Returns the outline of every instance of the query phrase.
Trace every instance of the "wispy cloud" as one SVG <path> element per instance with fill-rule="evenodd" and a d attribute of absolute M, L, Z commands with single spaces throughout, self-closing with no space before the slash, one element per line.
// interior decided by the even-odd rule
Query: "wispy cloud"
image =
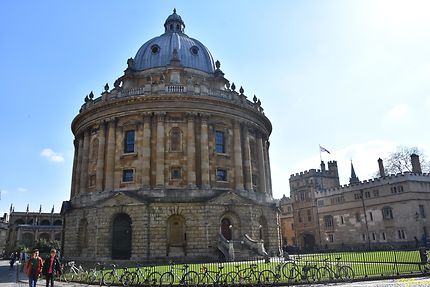
<path fill-rule="evenodd" d="M 395 124 L 405 122 L 409 122 L 412 115 L 412 110 L 410 106 L 406 104 L 399 104 L 390 109 L 389 111 L 385 113 L 384 118 L 385 122 L 389 124 Z"/>
<path fill-rule="evenodd" d="M 16 191 L 21 192 L 26 192 L 29 190 L 26 188 L 21 187 L 16 189 L 18 190 Z"/>
<path fill-rule="evenodd" d="M 41 156 L 46 158 L 53 162 L 64 162 L 64 158 L 62 154 L 60 153 L 58 153 L 49 148 L 46 148 L 42 150 L 40 154 Z"/>

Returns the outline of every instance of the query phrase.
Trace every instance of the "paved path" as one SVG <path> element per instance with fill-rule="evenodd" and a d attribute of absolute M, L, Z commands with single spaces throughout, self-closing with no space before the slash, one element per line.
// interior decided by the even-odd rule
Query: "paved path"
<path fill-rule="evenodd" d="M 293 285 L 291 286 L 334 287 L 344 286 L 347 287 L 419 287 L 430 287 L 430 277 L 418 277 L 414 278 L 407 278 L 384 280 L 366 281 L 362 282 L 346 283 L 317 284 L 307 285 Z M 14 269 L 10 270 L 9 266 L 9 262 L 5 260 L 0 260 L 0 287 L 24 287 L 28 286 L 28 280 L 23 272 L 18 272 L 18 282 L 16 282 L 17 275 L 16 268 L 20 266 L 15 265 Z M 63 287 L 77 287 L 90 286 L 85 284 L 70 283 L 56 282 L 54 286 Z M 39 280 L 37 285 L 42 287 L 46 285 L 45 280 Z M 96 284 L 91 286 L 97 286 Z"/>

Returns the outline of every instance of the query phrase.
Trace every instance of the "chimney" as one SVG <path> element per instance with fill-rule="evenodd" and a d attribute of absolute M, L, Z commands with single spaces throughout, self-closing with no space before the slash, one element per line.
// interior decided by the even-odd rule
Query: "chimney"
<path fill-rule="evenodd" d="M 419 156 L 416 154 L 411 154 L 412 171 L 414 173 L 422 173 L 421 167 L 419 159 Z"/>
<path fill-rule="evenodd" d="M 385 177 L 385 172 L 384 168 L 383 161 L 380 157 L 378 160 L 379 171 L 380 177 Z"/>

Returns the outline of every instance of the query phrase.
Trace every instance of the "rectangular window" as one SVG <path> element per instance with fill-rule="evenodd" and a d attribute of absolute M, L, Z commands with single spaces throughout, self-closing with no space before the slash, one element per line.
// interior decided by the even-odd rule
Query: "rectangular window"
<path fill-rule="evenodd" d="M 342 216 L 340 217 L 341 221 L 342 226 L 344 223 L 344 217 Z"/>
<path fill-rule="evenodd" d="M 122 182 L 133 182 L 134 178 L 134 170 L 132 169 L 126 169 L 124 170 L 123 171 Z"/>
<path fill-rule="evenodd" d="M 421 218 L 426 218 L 424 207 L 424 205 L 419 205 L 419 213 Z"/>
<path fill-rule="evenodd" d="M 363 234 L 360 236 L 362 237 L 362 241 L 366 241 L 366 236 L 367 235 Z"/>
<path fill-rule="evenodd" d="M 371 192 L 367 191 L 365 193 L 365 198 L 370 198 L 370 193 Z"/>
<path fill-rule="evenodd" d="M 307 216 L 308 222 L 311 222 L 312 220 L 312 216 L 311 211 L 309 208 L 307 211 Z"/>
<path fill-rule="evenodd" d="M 373 241 L 376 241 L 376 234 L 374 233 L 372 233 L 372 237 Z"/>
<path fill-rule="evenodd" d="M 181 168 L 179 167 L 175 167 L 171 168 L 171 179 L 181 179 L 182 177 L 181 172 Z"/>
<path fill-rule="evenodd" d="M 291 223 L 291 229 L 294 230 L 294 223 Z"/>
<path fill-rule="evenodd" d="M 215 142 L 216 146 L 215 149 L 217 153 L 225 153 L 225 139 L 224 132 L 218 131 L 216 131 L 215 134 Z"/>
<path fill-rule="evenodd" d="M 369 215 L 370 221 L 373 221 L 373 213 L 371 212 L 369 212 Z"/>
<path fill-rule="evenodd" d="M 89 187 L 94 187 L 96 183 L 96 175 L 90 175 L 89 178 Z"/>
<path fill-rule="evenodd" d="M 227 171 L 223 169 L 217 169 L 216 172 L 216 180 L 219 181 L 227 181 Z"/>
<path fill-rule="evenodd" d="M 379 195 L 379 190 L 374 190 L 373 192 L 373 196 L 376 197 L 380 196 Z"/>
<path fill-rule="evenodd" d="M 357 200 L 361 199 L 361 194 L 360 193 L 356 193 L 355 195 L 354 193 L 354 198 Z"/>
<path fill-rule="evenodd" d="M 361 222 L 361 216 L 359 212 L 358 211 L 355 215 L 356 219 L 356 222 Z"/>
<path fill-rule="evenodd" d="M 386 236 L 385 232 L 382 232 L 382 240 L 386 241 L 384 240 L 386 240 Z"/>
<path fill-rule="evenodd" d="M 328 241 L 332 243 L 334 242 L 334 235 L 332 234 L 328 234 Z"/>
<path fill-rule="evenodd" d="M 318 206 L 320 207 L 324 206 L 324 200 L 322 199 L 323 200 L 318 200 Z"/>
<path fill-rule="evenodd" d="M 124 145 L 124 153 L 133 153 L 135 150 L 135 130 L 129 130 L 125 132 Z"/>
<path fill-rule="evenodd" d="M 298 222 L 302 223 L 300 222 L 302 222 L 301 211 L 298 211 L 297 215 L 298 213 Z"/>
<path fill-rule="evenodd" d="M 333 225 L 333 217 L 329 215 L 330 216 L 324 216 L 325 227 L 328 228 L 332 227 Z"/>

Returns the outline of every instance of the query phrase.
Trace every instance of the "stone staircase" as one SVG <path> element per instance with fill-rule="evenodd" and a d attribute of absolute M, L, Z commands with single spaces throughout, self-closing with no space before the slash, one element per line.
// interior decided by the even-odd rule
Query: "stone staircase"
<path fill-rule="evenodd" d="M 244 234 L 242 240 L 228 240 L 223 237 L 222 234 L 219 234 L 218 249 L 224 256 L 226 261 L 236 261 L 252 259 L 268 259 L 269 257 L 264 247 L 264 240 L 255 240 L 251 238 L 246 234 Z"/>

